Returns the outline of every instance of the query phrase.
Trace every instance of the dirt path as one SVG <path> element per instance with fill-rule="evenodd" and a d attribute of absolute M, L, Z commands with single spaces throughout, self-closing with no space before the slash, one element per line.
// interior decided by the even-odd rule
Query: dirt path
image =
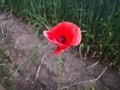
<path fill-rule="evenodd" d="M 5 48 L 4 55 L 8 57 L 10 62 L 8 62 L 7 68 L 9 72 L 9 75 L 7 79 L 15 78 L 14 82 L 15 86 L 18 90 L 57 90 L 58 78 L 58 69 L 57 58 L 53 56 L 53 51 L 55 48 L 54 46 L 47 42 L 46 41 L 42 35 L 41 34 L 39 38 L 28 25 L 23 22 L 19 20 L 14 18 L 8 14 L 0 14 L 0 32 L 5 33 L 5 36 L 0 37 L 0 46 L 4 48 Z M 93 85 L 95 89 L 96 90 L 120 90 L 120 75 L 118 74 L 113 70 L 111 70 L 99 63 L 95 63 L 95 60 L 89 59 L 84 57 L 81 59 L 78 55 L 77 57 L 73 47 L 72 48 L 66 51 L 62 54 L 62 61 L 63 61 L 61 69 L 61 86 L 62 90 L 78 90 L 79 86 L 80 86 L 80 90 L 90 90 L 91 85 L 90 81 L 95 83 L 93 83 Z M 66 89 L 66 85 L 67 87 L 69 89 Z M 16 90 L 16 89 L 11 89 L 12 90 Z M 1 84 L 0 88 L 2 88 Z"/>

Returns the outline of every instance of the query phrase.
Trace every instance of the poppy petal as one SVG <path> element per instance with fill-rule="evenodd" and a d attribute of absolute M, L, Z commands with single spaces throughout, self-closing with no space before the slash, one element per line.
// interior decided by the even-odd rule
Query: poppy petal
<path fill-rule="evenodd" d="M 64 50 L 62 49 L 58 46 L 54 52 L 54 55 L 56 55 L 62 52 Z"/>
<path fill-rule="evenodd" d="M 82 39 L 81 31 L 80 28 L 77 28 L 77 30 L 75 30 L 75 34 L 76 32 L 75 37 L 73 41 L 72 46 L 76 46 L 79 45 Z"/>
<path fill-rule="evenodd" d="M 51 38 L 52 34 L 50 36 L 49 32 L 50 34 L 50 31 L 43 31 L 44 36 L 48 39 L 48 42 L 49 40 L 52 44 L 59 45 L 65 47 L 65 45 L 60 43 L 56 40 L 57 39 L 52 37 Z"/>
<path fill-rule="evenodd" d="M 58 46 L 54 52 L 54 55 L 56 55 L 60 53 L 69 48 L 70 47 L 62 48 Z"/>

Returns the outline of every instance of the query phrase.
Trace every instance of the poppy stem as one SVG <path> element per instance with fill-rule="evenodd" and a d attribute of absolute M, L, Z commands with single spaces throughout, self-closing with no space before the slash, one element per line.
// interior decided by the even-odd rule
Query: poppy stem
<path fill-rule="evenodd" d="M 61 55 L 60 53 L 57 57 L 58 61 L 57 59 L 58 69 L 58 86 L 57 90 L 61 90 L 61 63 L 62 63 L 61 59 Z"/>

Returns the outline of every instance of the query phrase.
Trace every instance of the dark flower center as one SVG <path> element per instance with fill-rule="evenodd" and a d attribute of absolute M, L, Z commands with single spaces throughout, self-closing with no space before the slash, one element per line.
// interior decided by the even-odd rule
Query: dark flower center
<path fill-rule="evenodd" d="M 61 43 L 64 44 L 66 40 L 64 36 L 60 36 Z"/>

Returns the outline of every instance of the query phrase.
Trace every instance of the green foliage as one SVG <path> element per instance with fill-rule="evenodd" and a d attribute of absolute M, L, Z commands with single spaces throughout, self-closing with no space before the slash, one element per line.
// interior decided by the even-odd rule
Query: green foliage
<path fill-rule="evenodd" d="M 81 48 L 83 52 L 87 52 L 89 55 L 93 53 L 97 53 L 95 54 L 100 57 L 104 60 L 110 61 L 114 65 L 117 67 L 119 67 L 120 59 L 120 37 L 119 33 L 120 25 L 120 0 L 2 0 L 0 3 L 4 8 L 9 8 L 15 15 L 20 17 L 24 17 L 37 27 L 41 31 L 54 25 L 61 21 L 69 21 L 75 23 L 81 27 L 83 33 L 83 39 L 80 48 Z"/>
<path fill-rule="evenodd" d="M 93 82 L 87 82 L 85 85 L 85 90 L 95 90 L 94 87 Z"/>

